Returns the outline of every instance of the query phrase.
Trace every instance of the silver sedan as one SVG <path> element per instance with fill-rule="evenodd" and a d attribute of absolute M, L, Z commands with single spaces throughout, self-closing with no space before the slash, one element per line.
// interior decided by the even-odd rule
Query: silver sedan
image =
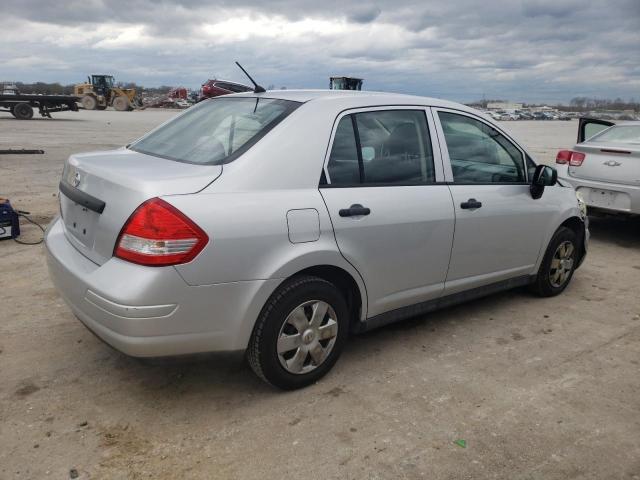
<path fill-rule="evenodd" d="M 216 351 L 244 351 L 255 373 L 273 385 L 288 389 L 306 386 L 325 375 L 337 360 L 349 335 L 509 288 L 527 286 L 543 297 L 561 294 L 586 254 L 588 231 L 583 209 L 573 189 L 557 182 L 554 168 L 538 164 L 510 135 L 479 112 L 460 104 L 428 98 L 376 93 L 327 91 L 279 91 L 236 94 L 203 101 L 126 147 L 112 151 L 71 155 L 65 165 L 60 186 L 60 215 L 48 228 L 45 241 L 51 279 L 78 319 L 110 345 L 132 356 L 164 356 Z"/>

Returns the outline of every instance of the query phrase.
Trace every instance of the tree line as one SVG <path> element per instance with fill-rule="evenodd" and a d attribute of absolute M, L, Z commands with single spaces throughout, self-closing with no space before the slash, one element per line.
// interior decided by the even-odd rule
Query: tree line
<path fill-rule="evenodd" d="M 609 99 L 604 99 L 585 97 L 575 97 L 570 100 L 569 105 L 579 111 L 598 110 L 629 110 L 640 111 L 640 103 L 633 98 L 626 101 L 621 98 L 617 98 L 613 100 Z"/>

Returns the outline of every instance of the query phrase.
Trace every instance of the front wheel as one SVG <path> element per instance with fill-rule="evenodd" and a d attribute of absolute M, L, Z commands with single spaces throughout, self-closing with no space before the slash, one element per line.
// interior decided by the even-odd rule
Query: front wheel
<path fill-rule="evenodd" d="M 558 295 L 564 290 L 569 283 L 572 277 L 578 262 L 578 237 L 574 231 L 565 227 L 560 227 L 555 233 L 550 242 L 534 282 L 531 287 L 535 294 L 546 297 Z"/>
<path fill-rule="evenodd" d="M 129 100 L 126 96 L 122 95 L 116 97 L 113 101 L 113 106 L 115 110 L 120 111 L 126 111 L 130 109 L 130 104 Z"/>
<path fill-rule="evenodd" d="M 305 276 L 291 279 L 283 284 L 270 298 L 262 311 L 254 329 L 247 352 L 248 361 L 255 373 L 265 381 L 279 388 L 288 390 L 301 388 L 317 381 L 331 369 L 337 360 L 342 350 L 348 334 L 349 312 L 345 299 L 338 289 L 332 283 L 317 277 Z"/>

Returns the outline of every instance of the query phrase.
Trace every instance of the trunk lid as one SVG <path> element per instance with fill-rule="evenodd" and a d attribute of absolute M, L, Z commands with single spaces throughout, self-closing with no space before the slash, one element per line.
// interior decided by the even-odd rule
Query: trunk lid
<path fill-rule="evenodd" d="M 568 171 L 571 176 L 584 179 L 628 185 L 640 185 L 640 149 L 637 145 L 601 142 L 597 143 L 588 143 L 578 144 L 574 147 L 574 151 L 583 152 L 586 156 L 581 166 L 569 166 Z"/>
<path fill-rule="evenodd" d="M 165 159 L 122 148 L 118 150 L 71 155 L 65 165 L 61 183 L 60 206 L 66 237 L 81 253 L 97 264 L 102 264 L 112 257 L 116 240 L 124 224 L 136 208 L 145 201 L 154 197 L 195 193 L 203 189 L 221 175 L 223 166 L 189 164 Z"/>

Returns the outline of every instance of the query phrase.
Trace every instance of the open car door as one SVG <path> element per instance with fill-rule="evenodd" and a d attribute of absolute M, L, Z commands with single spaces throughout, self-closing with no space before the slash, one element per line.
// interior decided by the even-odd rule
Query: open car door
<path fill-rule="evenodd" d="M 611 126 L 615 125 L 615 123 L 609 121 L 585 117 L 581 117 L 579 120 L 579 125 L 578 132 L 577 143 L 581 143 L 595 135 L 601 131 Z"/>

